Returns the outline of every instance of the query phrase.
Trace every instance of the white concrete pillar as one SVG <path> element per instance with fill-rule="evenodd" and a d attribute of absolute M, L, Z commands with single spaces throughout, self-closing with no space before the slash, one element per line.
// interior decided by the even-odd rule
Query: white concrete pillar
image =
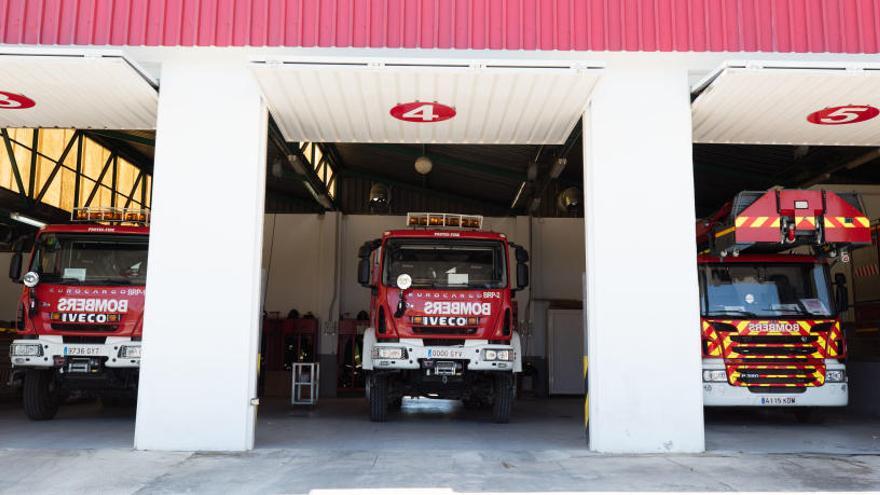
<path fill-rule="evenodd" d="M 163 64 L 159 104 L 143 352 L 135 438 L 136 449 L 238 451 L 253 448 L 256 408 L 250 401 L 255 396 L 260 310 L 260 277 L 264 200 L 267 124 L 267 112 L 259 90 L 248 69 L 246 59 L 200 52 L 199 56 L 185 55 Z"/>
<path fill-rule="evenodd" d="M 699 331 L 699 302 L 696 266 L 691 117 L 687 72 L 680 66 L 609 66 L 595 91 L 585 117 L 586 289 L 589 365 L 589 448 L 602 452 L 637 453 L 662 452 L 698 452 L 704 450 L 704 442 Z"/>

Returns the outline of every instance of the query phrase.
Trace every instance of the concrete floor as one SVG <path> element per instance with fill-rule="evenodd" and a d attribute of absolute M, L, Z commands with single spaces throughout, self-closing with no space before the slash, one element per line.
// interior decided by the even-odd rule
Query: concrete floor
<path fill-rule="evenodd" d="M 256 451 L 238 454 L 133 452 L 133 409 L 103 409 L 93 402 L 66 406 L 54 422 L 28 423 L 16 405 L 0 406 L 0 480 L 0 493 L 42 492 L 157 493 L 203 492 L 242 493 L 306 493 L 313 489 L 402 488 L 420 487 L 468 492 L 514 492 L 619 490 L 746 491 L 785 490 L 880 490 L 880 420 L 832 415 L 822 424 L 799 425 L 787 414 L 770 411 L 726 411 L 707 415 L 707 442 L 710 452 L 702 455 L 618 456 L 592 454 L 585 450 L 580 399 L 517 402 L 513 422 L 505 426 L 491 423 L 488 411 L 468 411 L 453 402 L 423 400 L 406 402 L 403 411 L 386 424 L 368 423 L 365 401 L 357 399 L 323 400 L 315 410 L 293 410 L 280 403 L 261 406 Z"/>

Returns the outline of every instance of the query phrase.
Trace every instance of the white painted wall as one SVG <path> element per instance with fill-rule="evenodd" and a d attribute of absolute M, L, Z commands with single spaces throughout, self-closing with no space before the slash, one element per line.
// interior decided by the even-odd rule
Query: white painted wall
<path fill-rule="evenodd" d="M 199 57 L 180 55 L 162 65 L 162 91 L 159 100 L 152 217 L 142 363 L 134 447 L 146 450 L 194 450 L 239 451 L 253 448 L 256 407 L 250 400 L 255 397 L 260 313 L 261 252 L 265 194 L 267 111 L 243 55 L 201 53 Z M 193 223 L 193 215 L 208 206 L 212 212 Z"/>
<path fill-rule="evenodd" d="M 592 450 L 603 452 L 645 453 L 650 452 L 698 452 L 704 450 L 697 272 L 694 260 L 694 207 L 690 96 L 686 68 L 669 64 L 609 65 L 595 92 L 585 121 L 586 279 L 589 370 L 589 442 Z"/>

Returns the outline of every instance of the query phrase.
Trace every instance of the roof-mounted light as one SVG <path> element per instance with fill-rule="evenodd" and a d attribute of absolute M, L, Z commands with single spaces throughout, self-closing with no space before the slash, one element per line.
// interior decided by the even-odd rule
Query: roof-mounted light
<path fill-rule="evenodd" d="M 410 227 L 448 227 L 470 229 L 482 229 L 483 217 L 479 215 L 470 215 L 443 213 L 407 213 L 407 225 Z"/>
<path fill-rule="evenodd" d="M 129 223 L 149 225 L 150 217 L 150 209 L 144 209 L 123 208 L 107 207 L 80 207 L 74 208 L 71 214 L 71 221 L 76 222 L 93 222 L 116 223 Z"/>

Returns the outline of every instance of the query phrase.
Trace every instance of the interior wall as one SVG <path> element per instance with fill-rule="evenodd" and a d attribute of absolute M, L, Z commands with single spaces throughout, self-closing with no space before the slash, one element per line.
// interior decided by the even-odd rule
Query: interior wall
<path fill-rule="evenodd" d="M 4 276 L 0 279 L 0 321 L 7 321 L 14 322 L 16 318 L 16 310 L 18 298 L 21 294 L 22 287 L 20 284 L 12 282 L 8 277 Z M 4 270 L 8 267 L 13 254 L 12 252 L 0 252 L 0 265 Z"/>
<path fill-rule="evenodd" d="M 856 413 L 880 416 L 880 400 L 876 393 L 876 384 L 880 378 L 880 362 L 874 361 L 849 359 L 847 363 L 847 370 L 850 394 L 849 408 Z M 812 188 L 819 189 L 825 189 L 837 192 L 856 192 L 860 194 L 865 208 L 865 213 L 871 222 L 877 221 L 880 216 L 880 185 L 819 184 Z M 832 268 L 832 273 L 844 273 L 849 281 L 850 302 L 854 300 L 853 290 L 854 282 L 853 264 L 836 263 Z M 852 307 L 844 317 L 844 321 L 853 321 L 855 313 Z"/>
<path fill-rule="evenodd" d="M 263 267 L 267 271 L 265 309 L 270 312 L 278 311 L 283 318 L 294 307 L 302 314 L 312 312 L 320 321 L 321 327 L 328 336 L 322 339 L 320 354 L 335 353 L 335 343 L 330 333 L 340 317 L 353 318 L 362 310 L 369 311 L 369 291 L 357 284 L 357 251 L 365 241 L 379 237 L 388 230 L 405 228 L 405 216 L 371 215 L 347 215 L 329 214 L 275 214 L 265 215 Z M 516 295 L 521 321 L 531 321 L 529 335 L 525 336 L 525 355 L 544 357 L 545 353 L 546 312 L 551 300 L 582 300 L 582 284 L 584 264 L 583 218 L 550 218 L 532 219 L 530 224 L 528 217 L 492 217 L 484 219 L 484 228 L 506 234 L 509 240 L 529 248 L 531 259 L 531 287 Z M 334 287 L 335 237 L 335 218 L 340 218 L 341 227 L 338 241 L 340 270 L 338 290 Z M 529 305 L 530 294 L 536 299 Z"/>

